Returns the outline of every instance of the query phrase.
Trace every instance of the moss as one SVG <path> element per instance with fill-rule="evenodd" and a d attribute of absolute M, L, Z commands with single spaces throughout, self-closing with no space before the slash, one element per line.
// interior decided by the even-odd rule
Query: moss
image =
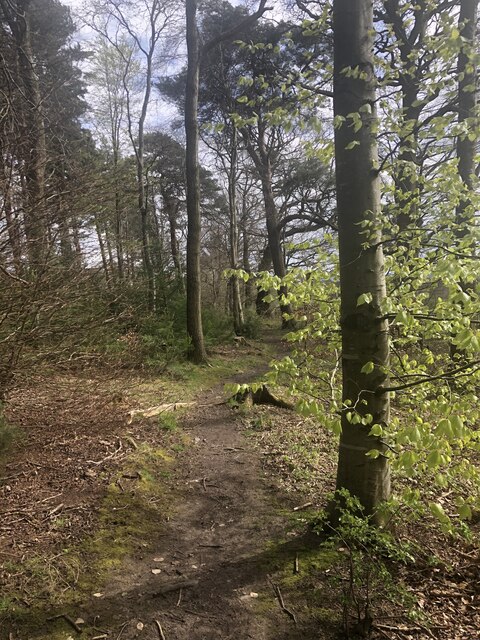
<path fill-rule="evenodd" d="M 280 587 L 283 596 L 297 614 L 301 614 L 303 618 L 326 624 L 339 625 L 339 611 L 336 597 L 332 598 L 332 592 L 329 585 L 325 586 L 325 581 L 319 579 L 324 573 L 329 571 L 338 564 L 339 552 L 335 549 L 323 547 L 305 547 L 298 550 L 292 549 L 291 541 L 271 541 L 266 543 L 266 548 L 261 560 L 261 565 L 264 572 L 271 577 L 272 581 Z M 278 603 L 272 589 L 272 593 L 260 594 L 255 604 L 255 609 L 259 615 L 268 614 L 278 608 Z M 299 572 L 295 574 L 294 569 L 295 556 L 298 557 Z M 331 600 L 332 608 L 327 606 Z"/>
<path fill-rule="evenodd" d="M 27 610 L 13 595 L 0 601 L 0 624 L 14 623 L 31 637 L 48 640 L 54 639 L 63 640 L 72 635 L 71 628 L 66 634 L 64 621 L 58 621 L 48 626 L 48 632 L 33 633 L 45 624 L 46 615 L 45 610 L 60 605 L 65 612 L 74 607 L 75 603 L 101 589 L 115 571 L 119 570 L 127 557 L 134 554 L 139 549 L 145 550 L 145 542 L 153 541 L 158 538 L 159 523 L 166 518 L 173 496 L 165 496 L 163 485 L 164 478 L 168 475 L 173 458 L 165 449 L 155 448 L 143 443 L 128 459 L 119 476 L 126 472 L 139 472 L 139 477 L 130 491 L 122 491 L 116 482 L 111 482 L 99 508 L 95 531 L 76 546 L 65 549 L 54 557 L 36 557 L 26 560 L 21 566 L 11 562 L 10 571 L 23 571 L 28 580 L 29 602 L 31 606 Z"/>

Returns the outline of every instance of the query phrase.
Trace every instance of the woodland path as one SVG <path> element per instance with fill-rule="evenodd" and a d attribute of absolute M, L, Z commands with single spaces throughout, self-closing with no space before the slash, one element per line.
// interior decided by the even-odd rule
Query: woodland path
<path fill-rule="evenodd" d="M 88 588 L 60 585 L 53 601 L 48 595 L 41 600 L 45 604 L 34 611 L 23 595 L 15 597 L 26 620 L 0 622 L 0 640 L 232 640 L 291 640 L 299 638 L 321 640 L 333 639 L 308 609 L 303 596 L 292 605 L 287 588 L 278 593 L 276 579 L 294 575 L 295 557 L 312 548 L 307 535 L 292 530 L 293 508 L 303 500 L 294 490 L 285 496 L 265 464 L 267 456 L 246 433 L 246 413 L 225 403 L 224 382 L 248 382 L 260 377 L 267 368 L 257 361 L 256 370 L 235 367 L 233 352 L 232 377 L 198 394 L 196 402 L 179 420 L 175 438 L 186 445 L 175 450 L 167 472 L 159 480 L 160 493 L 146 536 L 140 537 L 124 556 L 96 581 L 91 552 L 82 555 L 83 541 L 93 539 L 99 525 L 111 531 L 102 519 L 106 508 L 113 528 L 100 552 L 105 565 L 115 560 L 115 546 L 124 544 L 122 522 L 138 521 L 139 512 L 130 512 L 129 499 L 136 501 L 136 476 L 122 475 L 124 462 L 144 441 L 149 451 L 161 451 L 168 439 L 155 423 L 144 420 L 125 425 L 125 405 L 105 401 L 102 415 L 98 412 L 103 396 L 85 390 L 70 396 L 72 380 L 62 394 L 45 388 L 34 403 L 39 415 L 29 414 L 32 394 L 20 391 L 12 401 L 11 419 L 29 425 L 26 439 L 10 456 L 6 471 L 34 468 L 35 473 L 16 473 L 10 487 L 3 486 L 4 495 L 10 500 L 5 513 L 15 515 L 19 507 L 28 515 L 21 529 L 4 536 L 2 543 L 6 558 L 24 554 L 12 571 L 26 571 L 25 594 L 31 589 L 28 566 L 22 563 L 34 554 L 46 570 L 45 578 L 54 571 L 55 553 L 79 548 L 79 573 L 92 581 Z M 67 531 L 55 527 L 57 513 L 63 519 L 64 509 L 75 509 L 70 513 L 93 514 L 93 524 L 85 526 L 84 520 L 72 521 Z M 116 482 L 120 488 L 119 498 L 127 500 L 118 513 L 108 501 L 95 516 L 108 487 Z M 298 419 L 292 412 L 275 408 L 268 415 L 275 430 L 276 421 Z M 284 350 L 277 331 L 261 336 L 277 353 Z M 76 631 L 71 623 L 76 619 L 82 620 Z"/>
<path fill-rule="evenodd" d="M 207 406 L 201 406 L 186 416 L 182 426 L 193 442 L 177 460 L 171 488 L 177 497 L 173 515 L 161 528 L 155 551 L 129 562 L 122 571 L 104 590 L 104 598 L 91 603 L 80 615 L 97 618 L 97 628 L 115 629 L 117 635 L 109 633 L 108 638 L 158 640 L 164 634 L 165 640 L 212 640 L 216 639 L 261 640 L 319 637 L 318 632 L 310 637 L 306 628 L 302 630 L 279 605 L 269 572 L 275 569 L 268 546 L 285 539 L 285 519 L 279 513 L 279 506 L 287 507 L 284 497 L 275 492 L 262 468 L 261 455 L 244 436 L 244 429 L 238 415 L 230 406 L 220 403 L 223 397 L 223 385 L 210 392 Z M 293 569 L 295 549 L 304 545 L 304 540 L 290 540 L 277 553 L 290 555 Z M 161 569 L 160 573 L 152 574 L 152 569 Z M 170 592 L 159 594 L 165 588 Z"/>

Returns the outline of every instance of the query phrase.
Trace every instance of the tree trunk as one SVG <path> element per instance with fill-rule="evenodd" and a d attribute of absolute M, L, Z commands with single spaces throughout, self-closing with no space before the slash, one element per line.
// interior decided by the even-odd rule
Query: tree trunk
<path fill-rule="evenodd" d="M 188 222 L 187 243 L 187 328 L 191 343 L 191 359 L 198 364 L 208 361 L 204 343 L 201 309 L 200 246 L 201 236 L 200 191 L 200 183 L 198 157 L 198 103 L 199 81 L 199 42 L 196 16 L 197 10 L 197 0 L 186 0 L 186 16 L 188 60 L 185 105 L 186 163 L 186 197 Z"/>
<path fill-rule="evenodd" d="M 22 276 L 23 271 L 22 258 L 21 236 L 19 222 L 13 210 L 12 195 L 12 177 L 8 174 L 8 170 L 6 166 L 2 155 L 0 159 L 2 163 L 2 180 L 1 184 L 3 199 L 3 208 L 5 215 L 6 226 L 8 235 L 8 239 L 12 255 L 12 262 L 16 276 Z"/>
<path fill-rule="evenodd" d="M 400 233 L 400 242 L 405 245 L 409 244 L 412 233 L 407 231 L 409 227 L 419 225 L 418 215 L 419 184 L 418 177 L 418 130 L 419 118 L 423 108 L 422 103 L 418 104 L 418 100 L 421 84 L 422 70 L 411 61 L 412 46 L 422 46 L 425 32 L 427 17 L 427 8 L 419 2 L 415 14 L 415 20 L 412 30 L 418 34 L 414 44 L 405 35 L 405 20 L 402 14 L 402 6 L 398 0 L 387 0 L 384 4 L 385 13 L 384 19 L 394 33 L 400 56 L 401 67 L 398 80 L 402 93 L 402 115 L 401 122 L 404 132 L 400 142 L 400 151 L 398 159 L 398 167 L 394 175 L 396 190 L 395 198 L 396 218 Z"/>
<path fill-rule="evenodd" d="M 459 242 L 469 234 L 469 221 L 476 212 L 472 210 L 472 195 L 475 189 L 475 157 L 478 140 L 478 133 L 474 137 L 472 133 L 478 132 L 477 99 L 477 70 L 475 62 L 476 50 L 478 7 L 478 0 L 460 0 L 459 28 L 463 42 L 463 47 L 458 56 L 457 71 L 459 80 L 458 85 L 458 124 L 466 123 L 467 127 L 467 133 L 457 137 L 456 151 L 458 162 L 458 172 L 463 185 L 463 191 L 456 209 L 456 235 Z M 464 357 L 465 353 L 454 344 L 450 342 L 450 357 L 458 360 Z M 465 292 L 468 288 L 468 284 L 463 280 L 459 283 Z"/>
<path fill-rule="evenodd" d="M 257 287 L 257 294 L 255 303 L 256 305 L 256 311 L 257 315 L 262 316 L 266 316 L 270 311 L 270 304 L 265 300 L 269 293 L 269 292 Z M 258 267 L 259 272 L 270 270 L 272 262 L 270 244 L 267 244 L 264 250 Z"/>
<path fill-rule="evenodd" d="M 116 139 L 112 135 L 113 149 L 114 179 L 114 188 L 115 226 L 115 244 L 117 263 L 117 268 L 118 278 L 121 282 L 124 278 L 124 262 L 123 253 L 122 224 L 122 217 L 120 205 L 120 190 L 118 176 L 119 151 Z"/>
<path fill-rule="evenodd" d="M 251 275 L 250 252 L 249 236 L 244 222 L 242 225 L 242 240 L 243 250 L 242 257 L 243 269 L 247 274 Z M 254 285 L 251 277 L 244 283 L 244 292 L 245 306 L 248 308 L 252 306 L 255 300 Z"/>
<path fill-rule="evenodd" d="M 277 209 L 273 192 L 272 171 L 270 159 L 265 142 L 265 126 L 260 122 L 258 126 L 258 153 L 249 139 L 248 134 L 244 134 L 247 149 L 256 167 L 261 182 L 265 211 L 265 215 L 269 248 L 274 272 L 277 277 L 283 279 L 286 274 L 286 269 Z M 282 285 L 279 290 L 280 307 L 282 315 L 282 327 L 287 328 L 293 325 L 291 305 L 282 300 L 287 294 L 286 286 Z"/>
<path fill-rule="evenodd" d="M 235 270 L 239 268 L 238 243 L 237 199 L 236 194 L 237 186 L 236 182 L 237 172 L 237 132 L 236 128 L 233 124 L 233 129 L 230 152 L 230 166 L 228 172 L 228 192 L 229 210 L 230 218 L 229 222 L 230 256 L 230 267 Z M 239 278 L 235 275 L 231 277 L 231 294 L 232 308 L 234 323 L 234 330 L 237 335 L 241 335 L 244 330 L 245 323 L 240 288 Z"/>
<path fill-rule="evenodd" d="M 100 225 L 97 214 L 94 212 L 94 220 L 95 226 L 102 264 L 105 276 L 105 280 L 108 288 L 110 288 L 110 278 L 108 262 L 107 255 Z"/>
<path fill-rule="evenodd" d="M 349 113 L 361 113 L 362 126 L 356 133 L 352 126 L 344 125 L 335 131 L 335 146 L 340 265 L 343 401 L 347 407 L 342 412 L 342 425 L 337 476 L 337 490 L 345 489 L 358 498 L 366 513 L 375 521 L 379 521 L 378 507 L 390 496 L 390 470 L 381 438 L 368 435 L 374 424 L 386 429 L 389 421 L 389 395 L 378 390 L 386 381 L 389 363 L 388 326 L 379 307 L 386 296 L 384 263 L 380 227 L 380 190 L 376 142 L 375 85 L 373 55 L 373 0 L 333 0 L 334 43 L 334 113 L 346 119 Z M 370 219 L 372 224 L 370 245 L 365 248 L 365 236 L 361 222 Z M 361 70 L 360 78 L 344 72 L 349 68 Z M 373 448 L 381 452 L 376 459 L 365 455 Z M 362 304 L 360 298 L 364 293 L 366 298 Z"/>
<path fill-rule="evenodd" d="M 459 22 L 460 30 L 464 45 L 459 55 L 457 68 L 459 80 L 458 91 L 458 123 L 468 123 L 468 134 L 478 131 L 478 124 L 476 120 L 477 96 L 477 70 L 475 64 L 476 31 L 478 10 L 478 0 L 461 0 Z M 457 224 L 462 225 L 470 216 L 469 207 L 471 203 L 471 195 L 474 189 L 475 161 L 475 151 L 479 136 L 474 137 L 470 135 L 461 135 L 457 139 L 458 172 L 465 188 L 464 194 L 456 210 Z M 462 236 L 468 233 L 467 229 L 460 229 Z"/>
<path fill-rule="evenodd" d="M 47 158 L 45 128 L 42 103 L 43 103 L 38 77 L 35 70 L 35 56 L 32 48 L 29 9 L 30 0 L 18 0 L 16 4 L 1 0 L 2 9 L 11 29 L 15 41 L 18 67 L 22 91 L 22 111 L 24 131 L 20 153 L 24 164 L 23 168 L 25 193 L 25 231 L 29 266 L 35 271 L 44 267 L 48 243 L 45 201 L 45 175 Z"/>
<path fill-rule="evenodd" d="M 178 239 L 177 236 L 177 217 L 180 203 L 178 199 L 163 193 L 163 199 L 169 224 L 170 246 L 177 281 L 183 293 L 185 293 L 185 286 Z"/>

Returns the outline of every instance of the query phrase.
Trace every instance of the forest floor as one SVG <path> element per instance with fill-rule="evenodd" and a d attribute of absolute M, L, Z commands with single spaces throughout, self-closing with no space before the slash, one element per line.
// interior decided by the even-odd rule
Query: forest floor
<path fill-rule="evenodd" d="M 332 640 L 341 636 L 347 550 L 339 543 L 325 546 L 309 527 L 333 486 L 336 444 L 316 425 L 291 411 L 270 407 L 233 406 L 225 401 L 224 382 L 250 382 L 264 372 L 269 358 L 283 349 L 277 333 L 267 332 L 261 341 L 215 349 L 211 367 L 193 374 L 187 367 L 159 377 L 87 371 L 21 380 L 9 399 L 5 416 L 21 432 L 0 468 L 0 640 L 132 640 L 231 640 Z M 469 543 L 429 537 L 425 529 L 421 543 L 429 548 L 428 562 L 393 574 L 406 593 L 392 595 L 392 585 L 379 585 L 384 576 L 369 578 L 375 612 L 370 638 L 476 640 L 480 626 L 477 549 Z M 183 402 L 192 403 L 149 416 L 148 407 Z M 407 617 L 413 606 L 423 614 L 418 618 Z M 441 550 L 442 562 L 430 561 Z"/>

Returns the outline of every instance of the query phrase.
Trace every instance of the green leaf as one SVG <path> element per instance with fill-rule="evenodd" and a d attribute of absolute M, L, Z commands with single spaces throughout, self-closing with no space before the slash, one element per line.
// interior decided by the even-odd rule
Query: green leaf
<path fill-rule="evenodd" d="M 433 516 L 439 520 L 442 524 L 448 523 L 450 520 L 448 516 L 445 512 L 441 504 L 437 503 L 430 502 L 429 505 L 430 510 Z"/>
<path fill-rule="evenodd" d="M 375 365 L 372 361 L 368 362 L 362 367 L 361 372 L 362 373 L 367 374 L 367 375 L 373 372 L 375 368 Z"/>
<path fill-rule="evenodd" d="M 433 469 L 437 467 L 441 464 L 442 460 L 441 454 L 439 450 L 435 449 L 431 451 L 427 457 L 427 465 L 429 469 Z"/>
<path fill-rule="evenodd" d="M 384 431 L 382 425 L 378 424 L 374 424 L 371 429 L 369 433 L 370 436 L 380 437 L 383 435 Z"/>
<path fill-rule="evenodd" d="M 358 297 L 357 302 L 357 307 L 362 305 L 365 304 L 371 303 L 373 299 L 373 297 L 372 293 L 363 293 Z"/>
<path fill-rule="evenodd" d="M 472 510 L 470 506 L 466 503 L 463 503 L 459 508 L 458 512 L 460 519 L 465 520 L 470 520 L 472 517 Z"/>
<path fill-rule="evenodd" d="M 350 150 L 360 145 L 360 141 L 356 140 L 355 140 L 346 145 L 345 150 Z"/>

